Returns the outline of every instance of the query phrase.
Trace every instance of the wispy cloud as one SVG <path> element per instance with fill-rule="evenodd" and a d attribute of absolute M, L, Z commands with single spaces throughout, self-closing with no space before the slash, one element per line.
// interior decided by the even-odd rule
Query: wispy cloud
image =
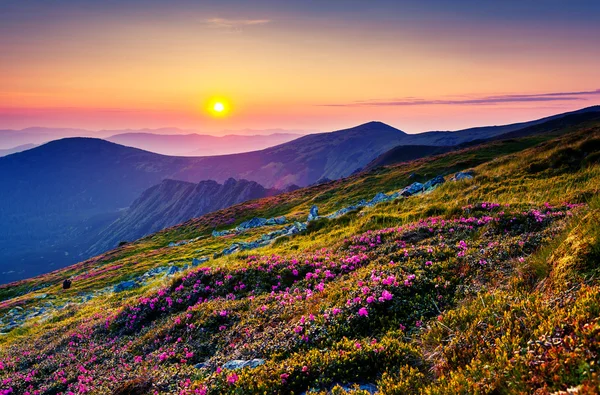
<path fill-rule="evenodd" d="M 206 23 L 214 27 L 230 29 L 238 29 L 249 26 L 263 25 L 272 22 L 268 19 L 231 19 L 214 17 L 206 20 Z"/>
<path fill-rule="evenodd" d="M 500 95 L 447 99 L 424 99 L 411 97 L 407 98 L 393 99 L 384 100 L 376 99 L 343 103 L 323 104 L 319 106 L 342 107 L 379 106 L 408 106 L 431 105 L 492 105 L 506 103 L 531 102 L 573 101 L 582 100 L 586 100 L 585 96 L 600 95 L 600 89 L 589 91 L 559 92 L 532 94 L 516 94 Z"/>

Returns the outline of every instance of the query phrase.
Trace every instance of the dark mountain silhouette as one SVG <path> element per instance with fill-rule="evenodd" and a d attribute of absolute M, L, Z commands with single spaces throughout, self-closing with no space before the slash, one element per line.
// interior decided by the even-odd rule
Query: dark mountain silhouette
<path fill-rule="evenodd" d="M 213 211 L 229 207 L 235 204 L 246 201 L 274 195 L 283 191 L 275 189 L 267 189 L 255 182 L 230 178 L 223 185 L 211 180 L 203 181 L 197 184 L 168 179 L 144 191 L 141 195 L 124 214 L 100 233 L 96 242 L 89 251 L 90 255 L 108 250 L 117 246 L 120 241 L 131 241 Z"/>

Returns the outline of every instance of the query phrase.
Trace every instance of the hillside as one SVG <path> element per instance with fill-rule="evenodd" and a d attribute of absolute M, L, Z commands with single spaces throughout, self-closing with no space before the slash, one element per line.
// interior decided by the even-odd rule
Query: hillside
<path fill-rule="evenodd" d="M 258 183 L 245 180 L 228 179 L 223 185 L 213 181 L 202 181 L 197 184 L 167 179 L 143 192 L 119 218 L 99 233 L 90 251 L 91 254 L 97 254 L 115 247 L 122 241 L 133 241 L 149 234 L 200 216 L 207 213 L 235 205 L 242 202 L 274 195 L 282 191 L 274 189 L 266 189 Z"/>
<path fill-rule="evenodd" d="M 541 134 L 487 143 L 399 165 L 376 169 L 328 183 L 238 205 L 199 217 L 67 268 L 49 274 L 0 287 L 0 331 L 0 381 L 3 391 L 53 393 L 71 392 L 107 394 L 144 393 L 187 394 L 299 394 L 310 389 L 323 395 L 337 385 L 333 393 L 432 394 L 463 393 L 595 393 L 599 384 L 597 373 L 600 293 L 597 262 L 600 257 L 600 188 L 600 126 L 584 123 L 553 134 Z M 285 215 L 287 222 L 234 231 L 239 224 L 254 217 L 266 218 Z M 444 176 L 447 181 L 423 192 L 412 183 Z M 316 204 L 320 218 L 306 222 L 310 208 Z M 63 291 L 61 282 L 71 277 L 72 287 Z M 230 231 L 210 235 L 214 228 Z"/>

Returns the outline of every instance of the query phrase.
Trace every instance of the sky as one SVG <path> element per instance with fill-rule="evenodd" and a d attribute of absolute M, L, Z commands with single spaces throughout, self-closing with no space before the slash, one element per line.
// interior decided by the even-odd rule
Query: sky
<path fill-rule="evenodd" d="M 226 130 L 253 129 L 336 130 L 377 119 L 410 133 L 524 121 L 600 103 L 600 2 L 596 0 L 452 0 L 396 0 L 210 1 L 44 0 L 0 0 L 0 129 L 17 129 L 34 126 L 105 129 L 176 127 L 217 134 Z M 206 108 L 217 100 L 225 102 L 228 113 L 217 116 Z"/>

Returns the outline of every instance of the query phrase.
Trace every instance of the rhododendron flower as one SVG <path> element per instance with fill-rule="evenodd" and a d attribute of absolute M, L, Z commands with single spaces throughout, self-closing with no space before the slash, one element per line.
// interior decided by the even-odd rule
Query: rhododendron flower
<path fill-rule="evenodd" d="M 237 374 L 235 373 L 231 373 L 231 374 L 227 376 L 227 382 L 230 384 L 235 384 L 238 380 L 239 378 Z"/>
<path fill-rule="evenodd" d="M 364 307 L 363 307 L 358 310 L 358 315 L 361 316 L 366 316 L 364 317 L 368 316 L 368 310 Z"/>
<path fill-rule="evenodd" d="M 388 301 L 392 299 L 393 298 L 393 294 L 386 290 L 384 290 L 381 297 L 382 299 Z"/>

